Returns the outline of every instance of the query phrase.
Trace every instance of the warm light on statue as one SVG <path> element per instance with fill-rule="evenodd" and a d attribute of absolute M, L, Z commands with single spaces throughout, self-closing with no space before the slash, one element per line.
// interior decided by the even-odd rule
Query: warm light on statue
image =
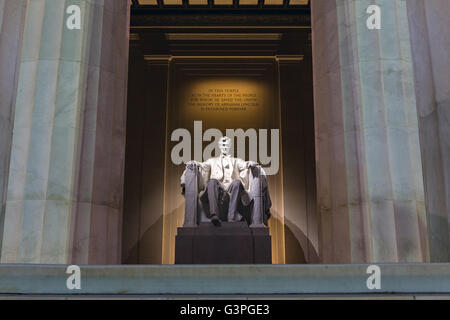
<path fill-rule="evenodd" d="M 217 157 L 211 158 L 204 162 L 189 161 L 181 178 L 182 192 L 186 198 L 184 226 L 195 226 L 202 222 L 210 221 L 216 226 L 221 226 L 221 221 L 234 222 L 246 221 L 251 227 L 264 227 L 269 219 L 271 203 L 264 171 L 257 162 L 244 160 L 232 157 L 229 153 L 232 140 L 228 137 L 221 137 L 218 143 L 221 154 Z"/>

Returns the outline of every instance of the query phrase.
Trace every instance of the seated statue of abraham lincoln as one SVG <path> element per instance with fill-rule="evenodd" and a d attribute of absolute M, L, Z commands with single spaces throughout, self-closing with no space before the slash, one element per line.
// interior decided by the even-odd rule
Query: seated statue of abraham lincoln
<path fill-rule="evenodd" d="M 235 222 L 246 221 L 250 227 L 266 227 L 270 214 L 271 201 L 269 195 L 265 171 L 255 161 L 245 161 L 241 159 L 232 157 L 229 153 L 231 145 L 231 138 L 224 136 L 217 141 L 221 156 L 208 159 L 204 162 L 192 161 L 188 162 L 181 178 L 182 193 L 186 198 L 184 226 L 195 226 L 202 222 L 210 222 L 219 227 L 222 222 Z"/>

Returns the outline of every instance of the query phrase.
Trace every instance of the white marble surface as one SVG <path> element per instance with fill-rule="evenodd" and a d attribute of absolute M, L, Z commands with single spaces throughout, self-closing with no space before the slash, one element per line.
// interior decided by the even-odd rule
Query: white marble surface
<path fill-rule="evenodd" d="M 118 266 L 92 265 L 81 265 L 81 290 L 69 290 L 66 285 L 67 278 L 66 265 L 40 265 L 0 264 L 0 294 L 19 295 L 40 295 L 40 300 L 44 295 L 76 296 L 85 298 L 89 295 L 107 295 L 111 298 L 138 297 L 145 294 L 147 298 L 176 298 L 178 294 L 189 299 L 198 297 L 198 295 L 228 295 L 222 297 L 229 299 L 234 295 L 250 295 L 258 299 L 270 298 L 289 299 L 297 298 L 297 295 L 315 295 L 316 299 L 324 298 L 325 294 L 348 298 L 351 294 L 366 298 L 393 299 L 398 295 L 403 296 L 426 295 L 430 298 L 439 298 L 431 295 L 445 295 L 448 299 L 450 292 L 450 265 L 446 263 L 414 263 L 400 264 L 379 264 L 381 275 L 381 288 L 373 291 L 367 287 L 367 264 L 335 265 L 317 265 L 311 264 L 289 265 L 122 265 Z"/>
<path fill-rule="evenodd" d="M 17 87 L 17 75 L 16 70 L 19 60 L 19 53 L 21 49 L 25 11 L 26 0 L 18 0 L 14 1 L 6 0 L 0 0 L 0 98 L 0 255 L 1 253 L 1 248 L 3 228 L 7 185 L 11 146 L 14 110 Z"/>
<path fill-rule="evenodd" d="M 450 2 L 446 0 L 436 0 L 430 1 L 416 0 L 407 1 L 412 43 L 412 55 L 414 63 L 415 83 L 420 132 L 421 148 L 424 167 L 425 193 L 427 206 L 431 261 L 450 261 L 450 255 L 450 53 Z"/>
<path fill-rule="evenodd" d="M 318 0 L 312 2 L 312 12 L 316 137 L 316 152 L 319 212 L 321 216 L 322 254 L 324 263 L 391 262 L 428 261 L 428 249 L 427 238 L 422 235 L 427 231 L 417 110 L 416 106 L 408 20 L 405 1 L 398 0 L 378 1 L 383 17 L 381 30 L 369 30 L 366 26 L 366 9 L 372 2 L 368 0 L 347 1 L 337 0 Z"/>
<path fill-rule="evenodd" d="M 101 264 L 120 263 L 121 218 L 125 137 L 125 124 L 128 56 L 129 5 L 127 0 L 105 1 L 79 0 L 75 1 L 82 9 L 84 19 L 81 30 L 68 30 L 65 26 L 65 2 L 52 0 L 30 1 L 24 31 L 24 48 L 20 57 L 17 93 L 5 217 L 5 230 L 3 234 L 1 262 L 48 263 L 80 263 Z"/>

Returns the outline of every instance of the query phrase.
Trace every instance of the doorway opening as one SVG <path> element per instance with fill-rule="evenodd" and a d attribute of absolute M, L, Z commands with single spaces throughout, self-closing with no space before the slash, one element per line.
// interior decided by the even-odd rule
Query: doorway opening
<path fill-rule="evenodd" d="M 247 160 L 254 137 L 259 158 L 268 173 L 268 182 L 272 205 L 269 226 L 272 242 L 272 260 L 273 264 L 318 263 L 318 222 L 316 210 L 314 124 L 311 34 L 306 12 L 296 13 L 281 11 L 250 12 L 243 10 L 233 14 L 229 12 L 201 13 L 181 10 L 176 14 L 172 10 L 165 16 L 162 11 L 148 10 L 132 16 L 130 46 L 124 200 L 122 244 L 122 264 L 174 264 L 175 236 L 184 219 L 184 199 L 181 194 L 180 179 L 186 161 L 203 156 L 211 142 L 210 132 L 217 130 L 224 134 L 230 130 L 242 130 L 246 135 L 246 146 L 241 157 Z M 181 141 L 174 138 L 178 129 L 190 132 L 190 150 L 179 153 L 172 152 Z M 261 157 L 261 144 L 264 139 L 267 146 L 265 157 Z"/>

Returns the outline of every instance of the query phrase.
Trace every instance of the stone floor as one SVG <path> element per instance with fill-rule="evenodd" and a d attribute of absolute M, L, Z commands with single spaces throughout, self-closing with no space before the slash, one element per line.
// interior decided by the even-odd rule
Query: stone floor
<path fill-rule="evenodd" d="M 410 264 L 378 264 L 380 275 L 380 287 L 370 289 L 373 278 L 373 273 L 368 273 L 369 265 L 360 264 L 346 265 L 115 265 L 111 266 L 101 265 L 81 265 L 79 277 L 80 289 L 68 289 L 67 283 L 74 274 L 67 272 L 67 265 L 0 264 L 0 298 L 7 299 L 12 297 L 25 298 L 39 297 L 46 298 L 94 298 L 169 299 L 190 298 L 194 299 L 205 298 L 268 299 L 288 299 L 345 298 L 364 299 L 368 298 L 379 299 L 391 298 L 402 299 L 427 299 L 448 298 L 450 294 L 450 263 L 414 263 Z"/>
<path fill-rule="evenodd" d="M 7 294 L 9 295 L 0 295 L 0 300 L 216 300 L 238 300 L 242 301 L 267 300 L 355 300 L 450 300 L 450 294 L 444 295 L 413 295 L 391 294 L 382 294 L 384 295 L 374 294 L 346 295 L 347 294 L 335 295 L 256 295 L 252 296 L 238 295 L 150 295 L 29 295 L 25 294 L 19 295 Z"/>

